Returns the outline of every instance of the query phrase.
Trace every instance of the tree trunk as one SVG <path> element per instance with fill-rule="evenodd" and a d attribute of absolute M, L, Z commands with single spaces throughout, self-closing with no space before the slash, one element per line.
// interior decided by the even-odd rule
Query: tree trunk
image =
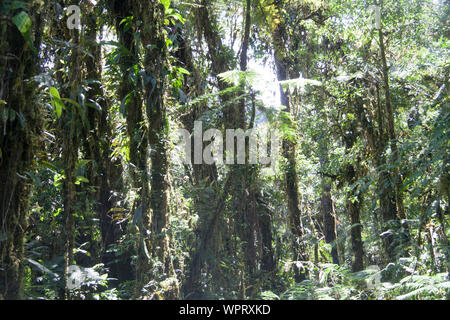
<path fill-rule="evenodd" d="M 399 252 L 395 249 L 402 246 L 404 236 L 407 243 L 409 240 L 409 232 L 405 223 L 404 227 L 404 231 L 400 231 L 400 224 L 399 219 L 406 219 L 406 216 L 401 189 L 401 176 L 399 172 L 398 161 L 398 151 L 395 131 L 394 118 L 394 114 L 390 95 L 389 76 L 389 69 L 387 65 L 387 61 L 382 26 L 380 26 L 379 33 L 380 52 L 382 65 L 382 71 L 384 88 L 387 123 L 386 129 L 387 133 L 387 140 L 390 140 L 390 145 L 392 152 L 392 162 L 395 167 L 393 170 L 385 170 L 386 173 L 380 174 L 381 183 L 388 184 L 393 184 L 387 190 L 383 186 L 382 195 L 382 199 L 384 203 L 383 208 L 381 208 L 385 223 L 390 224 L 393 228 L 395 233 L 403 232 L 405 234 L 396 234 L 397 239 L 393 239 L 390 234 L 385 238 L 386 242 L 386 253 L 390 261 L 394 260 Z M 385 158 L 386 165 L 389 165 L 389 161 Z M 381 130 L 379 135 L 382 136 Z M 383 143 L 385 148 L 386 143 Z"/>
<path fill-rule="evenodd" d="M 23 277 L 24 273 L 24 243 L 28 225 L 28 219 L 29 199 L 32 192 L 31 184 L 27 177 L 25 172 L 32 171 L 33 154 L 37 145 L 41 127 L 41 114 L 35 101 L 36 85 L 32 78 L 39 72 L 38 56 L 26 43 L 18 29 L 10 20 L 10 16 L 0 21 L 0 54 L 2 63 L 0 68 L 0 112 L 2 119 L 0 126 L 0 252 L 0 299 L 24 299 Z M 40 15 L 30 10 L 32 25 L 30 34 L 35 35 L 34 47 L 39 49 L 42 19 Z M 9 56 L 15 59 L 5 59 Z M 20 117 L 26 120 L 22 123 Z"/>
<path fill-rule="evenodd" d="M 84 150 L 88 158 L 92 160 L 87 174 L 90 184 L 96 187 L 96 191 L 91 196 L 91 200 L 95 203 L 94 208 L 99 219 L 99 226 L 101 237 L 101 261 L 109 267 L 109 275 L 113 278 L 132 279 L 131 269 L 126 257 L 120 257 L 119 263 L 116 256 L 107 252 L 110 246 L 118 241 L 123 232 L 114 215 L 119 213 L 110 211 L 114 202 L 112 190 L 116 191 L 120 190 L 123 183 L 121 163 L 115 163 L 111 158 L 111 147 L 110 140 L 113 135 L 108 119 L 110 111 L 105 97 L 105 93 L 101 85 L 102 77 L 102 59 L 101 46 L 97 43 L 97 38 L 100 31 L 97 22 L 98 12 L 94 11 L 86 16 L 86 31 L 87 49 L 92 55 L 84 55 L 84 61 L 87 80 L 97 80 L 91 84 L 85 100 L 98 105 L 101 109 L 87 108 L 87 116 L 90 126 L 84 130 Z M 124 87 L 122 82 L 120 88 Z"/>
<path fill-rule="evenodd" d="M 303 231 L 301 223 L 301 212 L 299 204 L 298 183 L 298 179 L 296 169 L 295 150 L 295 146 L 292 141 L 284 138 L 282 145 L 282 152 L 287 161 L 284 169 L 286 194 L 288 202 L 289 223 L 289 227 L 294 237 L 293 242 L 293 246 L 294 260 L 307 261 L 308 257 L 306 249 L 302 243 Z M 286 61 L 282 35 L 284 31 L 284 25 L 281 21 L 273 33 L 274 49 L 274 57 L 278 81 L 283 81 L 288 79 L 287 71 L 288 61 Z M 290 112 L 290 105 L 289 98 L 280 85 L 280 93 L 281 105 L 286 107 L 285 112 Z M 299 282 L 306 279 L 306 274 L 294 265 L 295 279 Z"/>
<path fill-rule="evenodd" d="M 353 189 L 347 197 L 346 202 L 346 208 L 350 215 L 351 231 L 352 256 L 352 271 L 355 272 L 363 270 L 364 266 L 363 261 L 363 257 L 364 253 L 361 232 L 362 228 L 360 220 L 360 216 L 361 204 L 362 199 L 360 194 L 356 195 L 356 200 L 352 198 L 355 196 L 355 192 Z M 347 169 L 347 179 L 349 184 L 353 184 L 357 178 L 354 166 L 350 164 Z"/>
<path fill-rule="evenodd" d="M 62 159 L 65 175 L 63 186 L 65 229 L 64 233 L 65 239 L 65 279 L 68 279 L 69 266 L 74 264 L 75 231 L 74 214 L 76 202 L 75 178 L 75 169 L 78 159 L 80 130 L 81 122 L 75 106 L 71 103 L 67 103 L 66 108 L 61 117 L 58 124 L 62 145 Z M 78 31 L 75 29 L 66 34 L 75 45 L 71 52 L 70 61 L 72 71 L 67 80 L 69 85 L 68 88 L 71 88 L 69 92 L 63 92 L 63 96 L 69 96 L 73 101 L 78 101 L 79 86 L 81 83 L 81 64 L 79 60 L 79 47 L 80 40 Z M 69 296 L 67 287 L 64 295 Z"/>
<path fill-rule="evenodd" d="M 323 218 L 324 226 L 324 234 L 326 243 L 331 244 L 331 252 L 332 260 L 334 264 L 339 264 L 339 260 L 337 247 L 336 240 L 336 223 L 335 218 L 333 214 L 333 205 L 331 195 L 331 185 L 326 182 L 327 178 L 323 178 L 324 182 L 323 182 L 321 201 L 321 206 Z"/>
<path fill-rule="evenodd" d="M 150 251 L 153 258 L 157 258 L 161 265 L 160 272 L 171 276 L 174 271 L 169 252 L 169 238 L 167 234 L 168 222 L 168 184 L 167 180 L 168 170 L 167 150 L 168 130 L 168 121 L 166 113 L 166 104 L 164 100 L 164 94 L 167 87 L 166 75 L 167 69 L 167 54 L 166 39 L 163 31 L 165 15 L 163 6 L 158 0 L 153 0 L 147 5 L 139 1 L 133 2 L 133 8 L 136 17 L 141 18 L 143 22 L 142 39 L 143 44 L 146 49 L 144 63 L 145 72 L 144 81 L 144 102 L 149 129 L 147 137 L 150 150 L 150 158 L 151 162 L 150 179 L 151 188 L 148 209 L 147 203 L 144 199 L 149 190 L 146 182 L 147 178 L 143 176 L 142 197 L 142 213 L 144 224 L 139 234 L 143 240 L 142 244 L 146 244 Z M 147 281 L 148 275 L 144 275 L 150 270 L 144 265 L 150 262 L 143 262 L 149 257 L 143 256 L 144 252 L 142 247 L 138 254 L 138 260 L 143 263 L 143 268 L 138 269 L 138 285 L 144 285 Z M 147 224 L 145 220 L 150 218 L 151 212 L 151 220 L 148 224 L 151 229 L 151 240 L 147 235 Z M 174 297 L 178 295 L 177 291 L 172 293 Z"/>

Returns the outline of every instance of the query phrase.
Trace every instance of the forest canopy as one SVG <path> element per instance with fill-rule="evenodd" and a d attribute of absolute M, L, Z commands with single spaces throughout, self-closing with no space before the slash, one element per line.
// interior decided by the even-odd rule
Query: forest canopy
<path fill-rule="evenodd" d="M 220 299 L 235 300 L 362 300 L 421 299 L 446 300 L 450 299 L 449 194 L 449 91 L 450 1 L 444 0 L 117 0 L 1 0 L 0 13 L 0 300 L 149 300 Z"/>

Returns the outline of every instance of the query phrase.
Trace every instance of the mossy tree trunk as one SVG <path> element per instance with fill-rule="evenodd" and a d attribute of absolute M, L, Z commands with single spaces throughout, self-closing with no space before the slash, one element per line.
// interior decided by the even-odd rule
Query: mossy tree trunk
<path fill-rule="evenodd" d="M 16 10 L 0 21 L 0 114 L 2 118 L 0 124 L 0 268 L 0 299 L 24 299 L 24 289 L 23 280 L 25 260 L 24 251 L 24 240 L 28 227 L 28 221 L 29 199 L 32 192 L 32 184 L 26 172 L 32 172 L 33 158 L 37 146 L 42 123 L 41 114 L 35 99 L 36 87 L 33 77 L 38 74 L 39 68 L 38 54 L 31 49 L 18 29 L 12 22 L 11 17 L 20 12 Z M 33 3 L 28 9 L 31 25 L 30 33 L 34 48 L 39 49 L 42 19 Z"/>
<path fill-rule="evenodd" d="M 296 152 L 295 145 L 291 140 L 284 138 L 282 144 L 282 152 L 286 162 L 284 168 L 285 187 L 288 204 L 289 223 L 289 227 L 293 235 L 292 245 L 293 259 L 299 261 L 308 261 L 308 253 L 302 243 L 303 233 L 303 228 L 301 222 L 301 212 L 299 200 L 298 181 L 295 156 Z M 286 53 L 283 39 L 283 35 L 285 31 L 285 25 L 281 20 L 278 24 L 273 32 L 274 54 L 275 63 L 278 81 L 284 81 L 289 79 L 289 71 L 290 63 Z M 280 93 L 281 105 L 286 107 L 285 112 L 291 112 L 290 100 L 288 95 L 280 85 Z M 299 269 L 295 263 L 294 265 L 295 281 L 299 282 L 306 279 L 306 274 Z"/>
<path fill-rule="evenodd" d="M 170 253 L 170 239 L 168 233 L 168 216 L 169 212 L 168 201 L 168 157 L 167 153 L 168 133 L 167 102 L 164 97 L 168 88 L 167 75 L 169 71 L 167 42 L 163 31 L 165 18 L 165 8 L 158 0 L 153 0 L 148 3 L 137 1 L 133 2 L 134 15 L 143 21 L 141 35 L 142 43 L 145 49 L 144 68 L 145 72 L 143 77 L 144 87 L 144 103 L 148 125 L 147 139 L 150 150 L 150 160 L 151 164 L 150 175 L 150 191 L 145 176 L 142 188 L 142 198 L 149 194 L 148 202 L 142 199 L 143 226 L 141 233 L 144 243 L 150 250 L 153 260 L 157 260 L 159 264 L 151 263 L 147 257 L 141 257 L 144 253 L 141 247 L 138 253 L 138 261 L 141 265 L 138 274 L 138 283 L 146 284 L 149 274 L 145 274 L 152 268 L 158 267 L 159 271 L 168 276 L 172 276 L 174 271 Z M 178 289 L 174 288 L 173 292 L 168 292 L 168 297 L 174 298 L 178 296 Z M 150 230 L 150 238 L 147 231 Z"/>

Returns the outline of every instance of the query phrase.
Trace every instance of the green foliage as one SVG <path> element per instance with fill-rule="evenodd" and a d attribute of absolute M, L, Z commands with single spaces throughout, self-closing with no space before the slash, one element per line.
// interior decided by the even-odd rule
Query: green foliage
<path fill-rule="evenodd" d="M 373 13 L 365 1 L 336 0 L 328 1 L 252 1 L 250 33 L 246 57 L 243 44 L 246 13 L 243 0 L 204 1 L 205 5 L 167 0 L 138 4 L 126 1 L 100 2 L 83 14 L 83 30 L 66 32 L 58 18 L 60 8 L 44 3 L 34 11 L 29 2 L 4 0 L 0 9 L 2 15 L 0 133 L 8 143 L 0 145 L 0 169 L 17 164 L 12 185 L 21 187 L 17 212 L 27 212 L 28 227 L 25 232 L 24 271 L 25 298 L 33 299 L 168 299 L 177 298 L 309 300 L 449 299 L 449 155 L 448 12 L 443 1 L 383 0 L 382 24 L 385 58 L 381 55 L 380 31 L 372 27 Z M 176 128 L 191 129 L 194 121 L 203 121 L 203 129 L 227 130 L 227 125 L 274 129 L 280 134 L 284 152 L 273 166 L 184 165 L 172 139 Z M 73 261 L 84 274 L 82 287 L 66 293 L 64 269 L 67 239 L 74 238 Z M 147 197 L 159 187 L 168 200 L 163 216 L 158 216 L 154 200 Z M 354 243 L 361 243 L 363 271 L 351 272 L 355 258 Z M 29 76 L 24 67 L 30 58 L 26 49 L 35 51 L 35 73 Z M 13 50 L 5 28 L 14 28 L 21 46 Z M 15 150 L 9 143 L 25 137 L 37 143 Z M 290 106 L 280 106 L 280 89 L 286 94 Z M 0 232 L 0 247 L 10 239 L 3 228 Z M 331 264 L 333 248 L 338 251 L 340 265 Z M 11 223 L 16 231 L 24 229 L 15 216 Z M 20 165 L 24 156 L 33 164 L 24 168 Z M 240 70 L 241 59 L 247 59 L 248 69 Z M 151 27 L 143 21 L 157 19 Z M 299 281 L 298 269 L 306 280 Z M 135 277 L 140 271 L 146 280 Z M 331 228 L 332 241 L 326 236 Z M 360 242 L 354 235 L 360 230 Z"/>
<path fill-rule="evenodd" d="M 16 25 L 26 42 L 28 46 L 32 51 L 36 53 L 37 52 L 32 43 L 30 35 L 31 33 L 31 29 L 32 23 L 30 18 L 26 12 L 22 11 L 16 15 L 12 18 L 13 23 Z"/>
<path fill-rule="evenodd" d="M 280 295 L 280 299 L 291 300 L 361 300 L 387 299 L 408 300 L 433 299 L 448 299 L 450 283 L 445 273 L 441 273 L 433 275 L 419 275 L 417 270 L 409 270 L 411 273 L 400 278 L 390 281 L 383 281 L 383 273 L 391 273 L 392 266 L 402 268 L 404 261 L 381 270 L 378 268 L 371 268 L 358 272 L 353 273 L 336 265 L 328 264 L 323 264 L 314 268 L 314 275 L 311 280 L 306 280 L 294 285 Z M 274 292 L 266 292 L 261 294 L 261 297 L 278 297 Z"/>
<path fill-rule="evenodd" d="M 62 113 L 65 107 L 63 102 L 61 99 L 59 92 L 56 88 L 52 87 L 50 89 L 50 94 L 52 98 L 52 105 L 56 114 L 58 118 L 61 117 Z"/>

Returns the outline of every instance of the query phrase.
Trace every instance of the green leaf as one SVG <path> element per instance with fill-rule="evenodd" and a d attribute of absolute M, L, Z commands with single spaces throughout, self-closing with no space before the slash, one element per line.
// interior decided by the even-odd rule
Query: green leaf
<path fill-rule="evenodd" d="M 169 8 L 167 17 L 171 19 L 173 23 L 174 19 L 176 21 L 180 21 L 183 25 L 185 21 L 181 14 L 180 14 L 176 12 L 171 12 L 174 10 Z"/>
<path fill-rule="evenodd" d="M 133 91 L 131 91 L 122 99 L 120 109 L 119 109 L 121 114 L 124 115 L 126 115 L 127 106 L 131 101 L 133 97 L 135 92 Z"/>
<path fill-rule="evenodd" d="M 37 267 L 38 270 L 44 273 L 49 274 L 55 278 L 58 279 L 59 277 L 58 275 L 50 270 L 40 263 L 34 260 L 30 259 L 26 259 L 28 262 L 36 267 Z"/>
<path fill-rule="evenodd" d="M 190 72 L 187 70 L 181 67 L 179 67 L 176 69 L 180 72 L 179 73 L 183 74 L 190 75 Z"/>
<path fill-rule="evenodd" d="M 46 161 L 41 161 L 40 164 L 44 167 L 54 172 L 55 173 L 57 173 L 59 169 L 54 165 Z"/>
<path fill-rule="evenodd" d="M 36 49 L 34 47 L 30 37 L 30 30 L 32 23 L 31 19 L 25 11 L 22 11 L 16 15 L 12 18 L 13 23 L 17 26 L 18 29 L 21 33 L 24 39 L 31 50 L 36 53 Z"/>
<path fill-rule="evenodd" d="M 68 102 L 75 106 L 80 110 L 82 109 L 82 108 L 79 103 L 72 99 L 68 98 L 63 98 L 60 100 Z"/>
<path fill-rule="evenodd" d="M 56 88 L 52 87 L 50 89 L 50 94 L 52 97 L 52 105 L 55 111 L 58 118 L 60 118 L 62 113 L 62 111 L 64 108 L 64 103 L 63 103 L 58 90 Z"/>
<path fill-rule="evenodd" d="M 171 0 L 160 0 L 160 3 L 164 5 L 165 11 L 167 11 L 168 10 L 170 6 Z"/>
<path fill-rule="evenodd" d="M 14 23 L 22 34 L 23 35 L 25 35 L 30 29 L 32 22 L 31 24 L 31 20 L 26 12 L 22 11 L 21 12 L 12 18 L 13 23 Z"/>
<path fill-rule="evenodd" d="M 89 180 L 86 178 L 82 176 L 77 176 L 75 183 L 77 185 L 78 185 L 82 182 L 85 183 L 89 183 Z"/>

